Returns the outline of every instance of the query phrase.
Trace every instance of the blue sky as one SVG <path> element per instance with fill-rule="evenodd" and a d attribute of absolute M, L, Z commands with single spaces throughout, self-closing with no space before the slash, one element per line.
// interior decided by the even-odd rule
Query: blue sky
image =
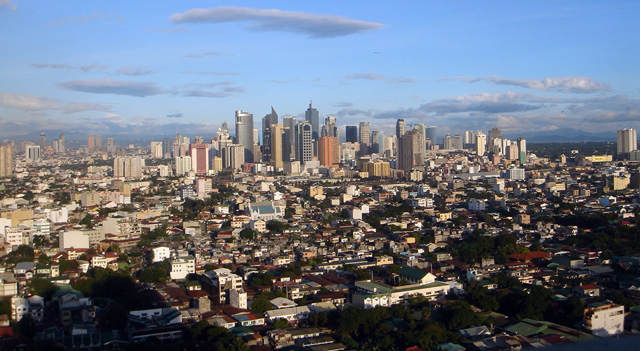
<path fill-rule="evenodd" d="M 18 137 L 27 133 L 66 130 L 114 136 L 182 133 L 210 137 L 224 120 L 232 126 L 235 109 L 253 113 L 256 122 L 274 107 L 281 117 L 287 115 L 302 116 L 311 98 L 321 117 L 336 115 L 341 126 L 370 120 L 373 130 L 392 131 L 396 119 L 438 126 L 440 135 L 497 126 L 510 133 L 552 130 L 567 127 L 593 132 L 612 131 L 625 127 L 640 128 L 640 23 L 640 1 L 461 1 L 457 2 L 407 1 L 392 3 L 379 1 L 319 2 L 238 1 L 226 3 L 210 1 L 43 1 L 0 0 L 0 34 L 2 78 L 0 82 L 0 137 Z"/>

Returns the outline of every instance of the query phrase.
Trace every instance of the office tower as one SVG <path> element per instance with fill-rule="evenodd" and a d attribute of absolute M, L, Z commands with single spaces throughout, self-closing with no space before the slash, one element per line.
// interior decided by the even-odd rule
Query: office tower
<path fill-rule="evenodd" d="M 204 138 L 201 136 L 196 136 L 195 135 L 193 144 L 200 144 L 204 143 Z"/>
<path fill-rule="evenodd" d="M 52 148 L 54 153 L 59 153 L 59 141 L 58 139 L 54 139 L 52 143 Z"/>
<path fill-rule="evenodd" d="M 420 133 L 420 142 L 423 146 L 423 149 L 427 150 L 426 149 L 426 126 L 422 123 L 419 123 L 415 124 L 413 129 L 418 130 Z"/>
<path fill-rule="evenodd" d="M 397 139 L 399 139 L 405 134 L 406 130 L 406 124 L 404 120 L 405 119 L 398 119 L 396 123 L 396 135 Z"/>
<path fill-rule="evenodd" d="M 262 119 L 262 133 L 263 137 L 262 150 L 262 161 L 266 163 L 270 163 L 272 159 L 272 126 L 278 123 L 278 116 L 273 107 L 271 107 L 271 113 L 266 115 Z"/>
<path fill-rule="evenodd" d="M 427 126 L 425 130 L 425 139 L 429 139 L 431 141 L 431 145 L 435 145 L 438 144 L 437 137 L 437 130 L 436 126 Z"/>
<path fill-rule="evenodd" d="M 463 144 L 465 145 L 476 144 L 476 132 L 472 131 L 465 131 L 464 133 Z"/>
<path fill-rule="evenodd" d="M 208 144 L 192 144 L 190 150 L 192 165 L 191 169 L 196 171 L 196 175 L 206 175 L 210 168 L 210 155 L 209 157 L 210 145 Z"/>
<path fill-rule="evenodd" d="M 192 164 L 191 157 L 189 156 L 179 156 L 175 157 L 175 162 L 176 176 L 182 176 L 188 172 L 192 169 Z"/>
<path fill-rule="evenodd" d="M 109 153 L 115 153 L 116 151 L 116 147 L 113 138 L 107 138 L 106 151 Z"/>
<path fill-rule="evenodd" d="M 448 134 L 444 137 L 443 144 L 443 148 L 446 150 L 459 150 L 463 148 L 463 137 L 457 134 L 454 137 Z"/>
<path fill-rule="evenodd" d="M 87 138 L 87 148 L 90 152 L 94 150 L 95 148 L 95 135 L 93 134 L 89 134 Z"/>
<path fill-rule="evenodd" d="M 271 139 L 271 143 L 270 148 L 271 152 L 270 163 L 275 169 L 277 171 L 284 168 L 284 164 L 285 156 L 284 152 L 283 143 L 285 136 L 284 128 L 282 124 L 276 124 L 271 124 L 271 131 L 270 129 Z M 286 160 L 288 162 L 290 157 L 291 156 L 287 155 Z"/>
<path fill-rule="evenodd" d="M 518 157 L 520 164 L 526 164 L 527 160 L 526 159 L 526 139 L 522 137 L 521 137 L 517 139 Z"/>
<path fill-rule="evenodd" d="M 253 132 L 254 128 L 253 121 L 253 115 L 250 113 L 244 112 L 240 110 L 235 111 L 236 131 L 236 144 L 241 144 L 244 148 L 244 161 L 248 163 L 254 163 L 253 154 L 254 136 Z"/>
<path fill-rule="evenodd" d="M 425 158 L 425 150 L 424 145 L 420 142 L 423 140 L 423 136 L 419 135 L 422 133 L 417 129 L 413 129 L 412 131 L 406 132 L 398 142 L 398 168 L 405 171 L 409 171 L 415 168 L 424 166 Z"/>
<path fill-rule="evenodd" d="M 12 177 L 13 173 L 13 161 L 12 156 L 13 158 L 12 148 L 11 144 L 0 145 L 0 178 L 8 178 Z"/>
<path fill-rule="evenodd" d="M 96 135 L 95 138 L 95 147 L 97 151 L 101 151 L 103 150 L 102 135 Z"/>
<path fill-rule="evenodd" d="M 312 107 L 312 102 L 310 102 L 309 107 L 305 112 L 305 120 L 311 125 L 312 129 L 312 140 L 317 140 L 319 137 L 319 114 L 318 110 Z"/>
<path fill-rule="evenodd" d="M 162 150 L 163 158 L 169 158 L 171 157 L 172 149 L 172 140 L 169 138 L 164 138 L 162 142 Z"/>
<path fill-rule="evenodd" d="M 618 155 L 622 154 L 626 154 L 631 152 L 637 150 L 637 134 L 635 129 L 631 128 L 626 128 L 617 131 L 617 153 Z"/>
<path fill-rule="evenodd" d="M 26 147 L 26 157 L 28 161 L 33 162 L 37 162 L 41 157 L 41 151 L 40 146 L 34 145 L 30 145 Z"/>
<path fill-rule="evenodd" d="M 155 141 L 151 141 L 150 146 L 150 151 L 151 157 L 155 159 L 159 159 L 163 158 L 163 142 Z"/>
<path fill-rule="evenodd" d="M 322 136 L 318 141 L 318 158 L 320 165 L 328 167 L 337 167 L 339 162 L 339 151 L 340 147 L 339 142 L 337 137 L 333 136 Z"/>
<path fill-rule="evenodd" d="M 45 152 L 47 148 L 47 144 L 46 140 L 45 133 L 41 133 L 39 139 L 39 145 L 42 152 Z"/>
<path fill-rule="evenodd" d="M 486 153 L 487 141 L 487 136 L 482 132 L 477 130 L 476 134 L 476 138 L 475 149 L 476 153 L 478 156 L 482 156 Z"/>
<path fill-rule="evenodd" d="M 122 177 L 126 178 L 137 179 L 142 178 L 142 170 L 145 165 L 144 159 L 140 157 L 134 156 L 119 156 L 114 159 L 114 177 Z"/>
<path fill-rule="evenodd" d="M 230 144 L 225 147 L 223 154 L 223 163 L 225 168 L 229 169 L 235 169 L 233 170 L 241 169 L 243 164 L 245 163 L 244 154 L 245 156 L 245 149 L 243 145 L 237 144 Z"/>
<path fill-rule="evenodd" d="M 371 134 L 370 123 L 368 122 L 360 122 L 359 125 L 359 142 L 364 145 L 369 146 L 371 145 Z"/>
<path fill-rule="evenodd" d="M 62 153 L 66 153 L 66 143 L 65 134 L 60 134 L 59 137 L 59 152 Z"/>
<path fill-rule="evenodd" d="M 295 159 L 302 164 L 312 160 L 313 154 L 312 125 L 309 122 L 306 121 L 302 122 L 298 122 L 296 125 L 295 134 L 296 142 L 295 155 Z"/>
<path fill-rule="evenodd" d="M 332 116 L 329 116 L 325 118 L 325 122 L 322 128 L 321 132 L 321 136 L 326 136 L 339 137 L 339 133 L 338 130 L 336 117 Z"/>
<path fill-rule="evenodd" d="M 493 128 L 489 131 L 488 135 L 490 140 L 493 139 L 502 139 L 501 130 L 497 128 Z"/>
<path fill-rule="evenodd" d="M 391 157 L 395 155 L 397 137 L 394 135 L 389 137 L 384 137 L 383 143 L 382 146 L 382 152 L 384 155 L 384 157 Z"/>
<path fill-rule="evenodd" d="M 345 127 L 346 133 L 345 131 L 346 138 L 346 142 L 351 143 L 357 143 L 358 141 L 358 127 L 356 126 L 347 126 Z"/>

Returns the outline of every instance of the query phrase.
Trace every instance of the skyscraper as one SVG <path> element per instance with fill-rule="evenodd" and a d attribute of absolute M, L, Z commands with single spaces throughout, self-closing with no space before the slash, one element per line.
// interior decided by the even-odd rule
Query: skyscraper
<path fill-rule="evenodd" d="M 254 127 L 253 122 L 253 115 L 250 113 L 244 112 L 241 110 L 237 110 L 235 113 L 236 127 L 236 144 L 241 144 L 244 148 L 244 162 L 250 163 L 254 163 L 253 156 L 253 147 L 254 143 L 253 132 Z"/>
<path fill-rule="evenodd" d="M 8 178 L 12 177 L 13 171 L 13 161 L 12 156 L 13 158 L 12 148 L 11 144 L 0 145 L 0 178 Z"/>
<path fill-rule="evenodd" d="M 305 112 L 305 120 L 311 125 L 312 129 L 312 138 L 313 140 L 317 140 L 320 136 L 319 132 L 319 114 L 318 110 L 312 107 L 312 102 L 310 102 L 309 107 Z"/>
<path fill-rule="evenodd" d="M 106 151 L 110 153 L 115 153 L 116 151 L 116 147 L 113 138 L 107 138 L 107 140 Z"/>
<path fill-rule="evenodd" d="M 60 134 L 59 137 L 59 152 L 62 153 L 66 153 L 66 141 L 65 136 L 64 134 Z"/>
<path fill-rule="evenodd" d="M 40 160 L 41 155 L 41 151 L 40 146 L 34 145 L 30 145 L 26 147 L 26 157 L 28 161 L 33 162 Z"/>
<path fill-rule="evenodd" d="M 312 131 L 312 127 L 310 123 L 304 121 L 296 124 L 296 128 L 295 132 L 296 138 L 296 160 L 303 164 L 311 160 L 313 156 L 313 148 Z"/>
<path fill-rule="evenodd" d="M 210 168 L 210 155 L 209 157 L 210 144 L 191 144 L 191 153 L 192 169 L 195 170 L 197 175 L 206 175 Z"/>
<path fill-rule="evenodd" d="M 121 156 L 115 158 L 113 167 L 114 171 L 114 177 L 118 177 L 131 178 L 135 179 L 142 178 L 142 170 L 145 165 L 145 162 L 143 158 L 135 156 Z"/>
<path fill-rule="evenodd" d="M 418 129 L 414 129 L 405 133 L 402 138 L 398 140 L 398 168 L 408 172 L 416 167 L 424 166 L 425 158 L 425 147 L 420 142 L 425 139 L 420 135 L 421 133 Z"/>
<path fill-rule="evenodd" d="M 103 150 L 102 135 L 96 135 L 95 138 L 95 147 L 97 151 L 101 151 Z"/>
<path fill-rule="evenodd" d="M 517 139 L 518 158 L 520 163 L 521 164 L 526 164 L 526 139 L 522 137 L 521 137 Z"/>
<path fill-rule="evenodd" d="M 396 123 L 396 137 L 399 139 L 405 134 L 406 130 L 406 124 L 404 120 L 405 119 L 398 119 Z"/>
<path fill-rule="evenodd" d="M 39 145 L 42 152 L 43 152 L 47 149 L 47 145 L 45 133 L 41 133 L 39 139 Z"/>
<path fill-rule="evenodd" d="M 370 146 L 371 144 L 371 132 L 370 123 L 368 122 L 360 122 L 359 125 L 359 142 L 363 145 Z"/>
<path fill-rule="evenodd" d="M 339 162 L 339 145 L 338 138 L 333 136 L 322 136 L 318 141 L 318 158 L 320 165 L 330 167 L 336 167 Z"/>
<path fill-rule="evenodd" d="M 271 113 L 266 115 L 262 119 L 262 133 L 263 137 L 262 150 L 262 161 L 266 163 L 270 163 L 272 156 L 272 126 L 278 123 L 278 116 L 273 107 L 271 107 Z"/>
<path fill-rule="evenodd" d="M 87 138 L 87 148 L 90 152 L 94 150 L 95 148 L 95 138 L 94 134 L 89 134 Z"/>
<path fill-rule="evenodd" d="M 435 145 L 438 144 L 437 137 L 437 130 L 436 126 L 427 126 L 425 130 L 425 139 L 429 139 L 431 141 L 431 145 Z"/>
<path fill-rule="evenodd" d="M 151 141 L 150 146 L 150 151 L 151 157 L 155 159 L 159 159 L 163 158 L 163 143 L 158 141 Z"/>
<path fill-rule="evenodd" d="M 631 128 L 626 128 L 617 131 L 617 155 L 625 154 L 629 153 L 638 149 L 637 146 L 637 134 L 635 129 Z"/>
<path fill-rule="evenodd" d="M 285 138 L 284 128 L 282 124 L 272 124 L 270 134 L 271 132 L 271 146 L 270 144 L 271 153 L 270 164 L 274 167 L 276 171 L 283 169 L 284 165 L 285 158 L 284 153 L 283 142 Z M 291 156 L 287 155 L 286 160 L 288 162 L 290 157 Z"/>
<path fill-rule="evenodd" d="M 476 138 L 475 149 L 476 153 L 478 156 L 482 156 L 486 153 L 486 149 L 487 137 L 483 132 L 477 130 L 476 134 Z"/>
<path fill-rule="evenodd" d="M 354 143 L 358 142 L 358 127 L 356 126 L 347 126 L 345 127 L 346 133 L 346 142 L 353 143 Z"/>
<path fill-rule="evenodd" d="M 321 135 L 322 136 L 339 137 L 339 134 L 337 124 L 336 117 L 333 116 L 329 116 L 325 118 L 325 123 L 322 128 Z"/>

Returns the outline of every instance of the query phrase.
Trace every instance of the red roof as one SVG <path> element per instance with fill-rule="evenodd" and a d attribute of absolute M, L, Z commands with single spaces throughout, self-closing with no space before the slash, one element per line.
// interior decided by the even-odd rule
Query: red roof
<path fill-rule="evenodd" d="M 533 251 L 531 252 L 510 254 L 509 258 L 516 261 L 527 261 L 543 259 L 547 259 L 551 258 L 552 255 L 549 254 L 543 251 Z"/>

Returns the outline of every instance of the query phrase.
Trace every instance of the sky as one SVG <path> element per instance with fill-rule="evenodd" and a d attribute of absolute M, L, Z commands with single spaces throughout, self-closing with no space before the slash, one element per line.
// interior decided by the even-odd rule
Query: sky
<path fill-rule="evenodd" d="M 290 115 L 302 117 L 311 100 L 322 118 L 335 115 L 342 126 L 369 120 L 371 129 L 394 133 L 396 119 L 403 118 L 409 124 L 421 123 L 438 126 L 438 135 L 498 127 L 508 134 L 550 131 L 569 128 L 590 132 L 612 132 L 622 128 L 640 128 L 640 2 L 636 1 L 352 1 L 241 1 L 227 2 L 186 0 L 176 1 L 42 1 L 0 0 L 0 70 L 0 138 L 18 138 L 42 132 L 52 134 L 62 131 L 118 137 L 161 136 L 179 133 L 212 137 L 225 120 L 232 134 L 236 109 L 254 113 L 255 128 L 273 106 L 281 117 Z"/>

